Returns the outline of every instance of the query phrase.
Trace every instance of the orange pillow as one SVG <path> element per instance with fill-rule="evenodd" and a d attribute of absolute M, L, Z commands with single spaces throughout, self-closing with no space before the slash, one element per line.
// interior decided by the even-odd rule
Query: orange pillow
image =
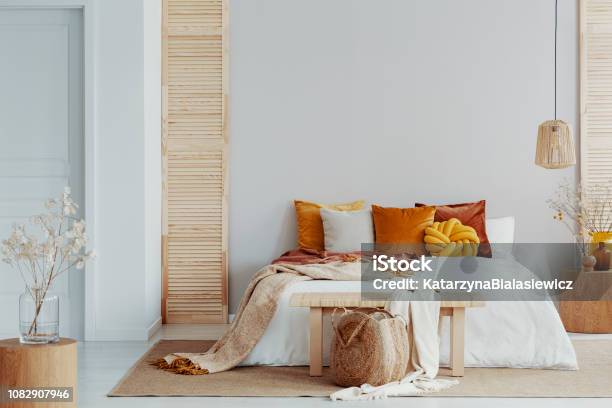
<path fill-rule="evenodd" d="M 307 201 L 295 200 L 294 202 L 296 211 L 298 230 L 298 247 L 305 249 L 312 249 L 320 251 L 324 251 L 324 236 L 323 225 L 319 209 L 324 208 L 339 211 L 353 211 L 363 209 L 365 202 L 361 200 L 343 204 L 335 204 L 329 205 L 316 203 Z"/>
<path fill-rule="evenodd" d="M 435 211 L 435 207 L 401 208 L 388 208 L 372 205 L 372 210 L 376 243 L 389 244 L 413 244 L 417 256 L 426 253 L 423 243 L 426 228 L 432 225 L 434 221 Z"/>

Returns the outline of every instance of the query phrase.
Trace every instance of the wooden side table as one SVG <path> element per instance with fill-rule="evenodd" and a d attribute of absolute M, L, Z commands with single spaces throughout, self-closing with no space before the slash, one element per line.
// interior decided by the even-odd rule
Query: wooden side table
<path fill-rule="evenodd" d="M 290 299 L 290 305 L 296 307 L 310 307 L 310 376 L 322 376 L 322 348 L 323 338 L 322 331 L 323 313 L 329 312 L 338 307 L 350 309 L 357 308 L 380 308 L 386 305 L 387 301 L 362 300 L 360 293 L 328 293 L 294 293 Z M 440 316 L 449 316 L 451 320 L 451 336 L 450 365 L 452 376 L 464 376 L 464 371 L 465 307 L 482 307 L 486 303 L 481 301 L 441 301 Z"/>
<path fill-rule="evenodd" d="M 61 338 L 59 342 L 51 344 L 35 345 L 20 344 L 19 339 L 12 339 L 0 340 L 0 386 L 6 394 L 6 388 L 33 389 L 48 389 L 58 387 L 64 388 L 68 387 L 72 388 L 72 402 L 63 402 L 59 399 L 55 399 L 51 402 L 35 402 L 23 400 L 2 405 L 1 401 L 7 401 L 7 395 L 1 397 L 0 402 L 0 407 L 25 407 L 42 406 L 46 408 L 76 407 L 77 389 L 77 341 L 72 339 Z"/>
<path fill-rule="evenodd" d="M 607 271 L 584 271 L 580 272 L 575 282 L 573 291 L 567 291 L 561 295 L 559 305 L 559 314 L 567 332 L 584 333 L 612 333 L 612 270 Z M 576 299 L 601 299 L 585 301 Z"/>

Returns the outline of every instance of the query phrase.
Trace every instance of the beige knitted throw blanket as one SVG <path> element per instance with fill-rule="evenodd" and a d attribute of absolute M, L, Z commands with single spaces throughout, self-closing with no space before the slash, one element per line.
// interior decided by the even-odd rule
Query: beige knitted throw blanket
<path fill-rule="evenodd" d="M 280 296 L 287 286 L 298 281 L 318 279 L 329 280 L 360 280 L 360 262 L 349 262 L 335 261 L 330 263 L 304 264 L 274 264 L 266 266 L 257 272 L 251 280 L 242 299 L 234 320 L 228 331 L 206 353 L 183 353 L 179 350 L 154 363 L 160 368 L 180 374 L 187 374 L 194 375 L 221 372 L 233 368 L 245 359 L 263 335 L 276 310 Z"/>

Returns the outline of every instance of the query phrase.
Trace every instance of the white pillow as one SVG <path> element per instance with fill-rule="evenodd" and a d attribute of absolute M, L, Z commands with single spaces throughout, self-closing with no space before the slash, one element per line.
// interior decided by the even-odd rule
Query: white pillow
<path fill-rule="evenodd" d="M 488 239 L 491 245 L 492 253 L 494 258 L 512 258 L 513 254 L 514 232 L 515 226 L 515 221 L 514 217 L 511 216 L 505 217 L 486 219 L 486 231 Z"/>
<path fill-rule="evenodd" d="M 494 244 L 497 243 L 514 243 L 515 218 L 512 215 L 507 217 L 493 218 L 486 218 L 486 232 L 489 242 Z"/>
<path fill-rule="evenodd" d="M 372 217 L 370 209 L 354 211 L 338 211 L 321 208 L 320 213 L 323 222 L 325 250 L 333 252 L 346 252 L 361 251 L 361 243 L 370 243 L 374 242 L 374 234 Z"/>

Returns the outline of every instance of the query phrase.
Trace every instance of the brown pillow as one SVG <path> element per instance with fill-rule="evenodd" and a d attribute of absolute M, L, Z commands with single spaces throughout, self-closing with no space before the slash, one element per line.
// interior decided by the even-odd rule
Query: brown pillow
<path fill-rule="evenodd" d="M 486 232 L 485 221 L 486 223 L 485 211 L 486 201 L 482 200 L 477 202 L 456 204 L 440 205 L 436 205 L 435 221 L 446 221 L 452 218 L 457 218 L 464 225 L 472 226 L 475 229 L 480 241 L 478 256 L 491 258 L 492 252 Z M 428 205 L 420 203 L 415 203 L 415 207 L 423 207 Z"/>
<path fill-rule="evenodd" d="M 429 207 L 423 206 L 419 208 L 388 208 L 372 205 L 372 213 L 374 225 L 376 243 L 385 244 L 413 244 L 416 255 L 421 255 L 426 253 L 423 243 L 425 229 L 433 224 L 434 221 L 435 207 Z"/>

